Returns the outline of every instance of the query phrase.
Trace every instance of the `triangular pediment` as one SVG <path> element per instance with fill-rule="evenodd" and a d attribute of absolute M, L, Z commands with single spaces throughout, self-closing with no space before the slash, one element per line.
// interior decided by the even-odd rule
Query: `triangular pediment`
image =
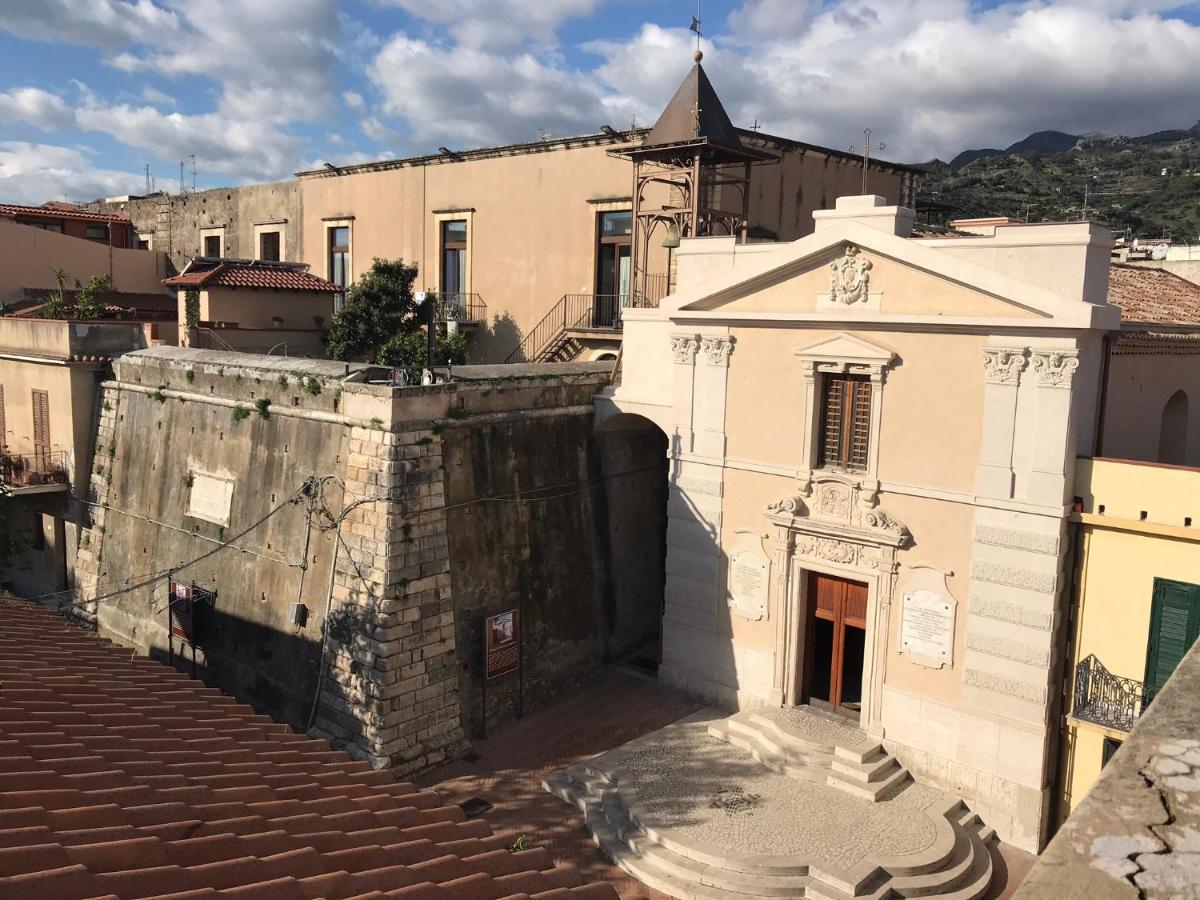
<path fill-rule="evenodd" d="M 888 366 L 896 356 L 892 350 L 860 337 L 845 333 L 840 333 L 834 337 L 795 349 L 795 355 L 799 358 L 816 362 L 843 362 L 858 366 Z"/>
<path fill-rule="evenodd" d="M 850 220 L 825 224 L 821 230 L 797 241 L 735 251 L 735 265 L 678 290 L 664 305 L 672 317 L 683 319 L 716 317 L 808 321 L 892 320 L 910 323 L 993 320 L 1033 324 L 1050 320 L 1068 327 L 1096 327 L 1092 320 L 1111 311 L 1099 305 L 1069 300 L 1056 292 L 968 260 L 959 255 Z M 870 262 L 862 292 L 840 292 L 835 273 L 852 287 L 856 270 L 848 259 Z"/>

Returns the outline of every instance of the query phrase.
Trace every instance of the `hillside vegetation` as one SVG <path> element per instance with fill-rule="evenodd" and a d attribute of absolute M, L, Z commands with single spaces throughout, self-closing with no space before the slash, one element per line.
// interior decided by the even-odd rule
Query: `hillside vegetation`
<path fill-rule="evenodd" d="M 1178 242 L 1200 242 L 1200 123 L 1190 129 L 1165 131 L 1139 137 L 1095 135 L 1074 136 L 1058 132 L 1039 132 L 1005 150 L 969 150 L 959 154 L 950 164 L 937 160 L 926 164 L 919 200 L 923 219 L 936 222 L 952 218 L 1004 215 L 1033 222 L 1089 219 L 1103 223 L 1119 235 L 1148 238 L 1168 236 Z"/>

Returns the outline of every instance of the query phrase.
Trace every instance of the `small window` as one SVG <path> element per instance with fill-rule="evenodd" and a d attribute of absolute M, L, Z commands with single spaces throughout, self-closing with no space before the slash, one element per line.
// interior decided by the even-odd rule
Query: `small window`
<path fill-rule="evenodd" d="M 826 374 L 823 378 L 822 411 L 820 422 L 820 467 L 857 472 L 867 471 L 871 421 L 871 383 L 867 376 Z"/>
<path fill-rule="evenodd" d="M 259 239 L 260 244 L 259 249 L 259 259 L 266 261 L 280 261 L 280 233 L 277 231 L 261 232 Z"/>
<path fill-rule="evenodd" d="M 63 226 L 61 222 L 36 222 L 30 224 L 41 229 L 59 234 L 63 233 Z"/>
<path fill-rule="evenodd" d="M 221 237 L 218 235 L 206 235 L 204 238 L 204 249 L 203 256 L 218 259 L 221 255 Z"/>
<path fill-rule="evenodd" d="M 600 217 L 601 222 L 600 235 L 602 239 L 606 238 L 627 237 L 632 236 L 632 211 L 619 211 L 602 213 Z"/>
<path fill-rule="evenodd" d="M 343 288 L 349 287 L 349 250 L 350 230 L 349 226 L 336 226 L 328 229 L 329 256 L 328 263 L 329 280 Z"/>
<path fill-rule="evenodd" d="M 441 291 L 444 297 L 456 298 L 456 302 L 466 292 L 467 274 L 467 220 L 450 220 L 442 222 L 441 229 L 442 254 Z"/>
<path fill-rule="evenodd" d="M 137 249 L 144 250 L 150 250 L 150 240 L 143 238 L 139 238 L 137 242 Z"/>
<path fill-rule="evenodd" d="M 1123 742 L 1117 739 L 1106 736 L 1103 740 L 1101 766 L 1106 766 L 1112 757 Z"/>
<path fill-rule="evenodd" d="M 109 230 L 107 225 L 87 225 L 85 231 L 86 239 L 107 241 L 109 236 Z M 61 225 L 58 230 L 61 232 Z"/>

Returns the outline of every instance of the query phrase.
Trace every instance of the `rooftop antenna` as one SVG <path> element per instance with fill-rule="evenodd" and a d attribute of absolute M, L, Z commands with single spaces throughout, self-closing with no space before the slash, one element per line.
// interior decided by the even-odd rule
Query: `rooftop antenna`
<path fill-rule="evenodd" d="M 145 171 L 145 192 L 148 196 L 152 192 L 151 183 L 150 164 L 146 163 L 144 167 Z"/>
<path fill-rule="evenodd" d="M 757 132 L 760 130 L 761 126 L 756 116 L 753 122 L 754 123 L 750 126 L 750 130 Z"/>
<path fill-rule="evenodd" d="M 542 128 L 538 128 L 538 137 L 539 141 L 544 142 L 548 141 L 551 135 L 550 129 Z"/>
<path fill-rule="evenodd" d="M 180 195 L 186 194 L 185 173 L 185 161 L 180 159 L 179 166 L 179 181 Z"/>
<path fill-rule="evenodd" d="M 849 148 L 851 152 L 857 152 L 861 151 L 863 157 L 862 180 L 862 194 L 867 195 L 868 177 L 868 173 L 870 154 L 872 150 L 881 150 L 886 149 L 886 144 L 882 143 L 872 145 L 871 140 L 872 129 L 866 127 L 863 132 L 864 136 L 864 143 L 860 146 L 852 146 Z"/>
<path fill-rule="evenodd" d="M 196 157 L 194 153 L 190 154 L 192 183 L 192 192 L 196 193 L 196 176 L 197 172 L 196 167 Z"/>

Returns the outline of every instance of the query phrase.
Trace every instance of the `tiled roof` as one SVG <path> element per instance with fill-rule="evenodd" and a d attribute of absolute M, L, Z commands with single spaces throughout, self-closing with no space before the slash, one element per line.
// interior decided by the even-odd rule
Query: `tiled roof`
<path fill-rule="evenodd" d="M 513 838 L 496 836 L 482 819 L 467 821 L 460 806 L 445 806 L 436 794 L 418 790 L 270 719 L 165 665 L 100 640 L 35 604 L 0 598 L 0 897 L 66 900 L 89 898 L 343 898 L 542 898 L 546 900 L 616 900 L 608 885 L 582 885 L 573 866 L 553 867 L 544 849 L 509 852 Z"/>
<path fill-rule="evenodd" d="M 0 217 L 13 218 L 20 216 L 59 219 L 68 219 L 99 223 L 118 222 L 130 222 L 129 217 L 122 213 L 102 213 L 74 208 L 64 208 L 60 206 L 44 207 L 27 206 L 11 204 L 0 204 Z"/>
<path fill-rule="evenodd" d="M 141 317 L 158 320 L 169 318 L 174 319 L 177 315 L 178 299 L 173 294 L 112 291 L 103 295 L 102 300 L 106 314 L 127 319 Z M 4 307 L 8 314 L 19 316 L 30 316 L 39 312 L 53 293 L 53 289 L 27 287 L 22 289 L 24 295 L 21 299 L 5 302 Z M 72 289 L 63 289 L 67 318 L 73 311 L 79 291 Z"/>
<path fill-rule="evenodd" d="M 268 262 L 236 260 L 222 260 L 211 262 L 193 261 L 184 273 L 166 279 L 162 282 L 165 286 L 178 288 L 215 286 L 237 288 L 241 287 L 264 289 L 335 293 L 341 290 L 337 285 L 309 273 L 306 266 L 297 264 L 275 264 Z"/>
<path fill-rule="evenodd" d="M 1163 269 L 1117 264 L 1112 264 L 1110 270 L 1108 301 L 1121 308 L 1123 322 L 1184 326 L 1200 326 L 1200 286 Z"/>

